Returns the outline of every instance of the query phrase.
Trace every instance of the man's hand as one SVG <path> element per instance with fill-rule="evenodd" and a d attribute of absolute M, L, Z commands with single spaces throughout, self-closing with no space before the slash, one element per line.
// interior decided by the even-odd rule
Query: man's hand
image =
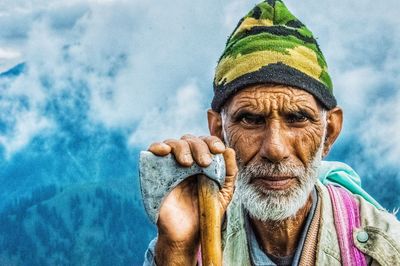
<path fill-rule="evenodd" d="M 167 197 L 161 206 L 157 224 L 158 228 L 158 238 L 156 246 L 156 259 L 157 265 L 194 265 L 196 262 L 196 253 L 198 250 L 200 241 L 199 228 L 199 215 L 198 204 L 197 183 L 195 177 L 191 177 L 179 184 Z M 225 183 L 219 192 L 218 198 L 220 203 L 221 217 L 224 215 L 228 205 L 232 199 L 237 169 L 234 150 L 226 147 L 219 138 L 213 136 L 203 137 L 197 137 L 190 135 L 185 135 L 179 140 L 170 139 L 160 143 L 153 143 L 148 150 L 158 156 L 164 156 L 172 153 L 179 164 L 185 167 L 188 167 L 195 163 L 202 167 L 206 167 L 212 163 L 212 154 L 217 154 L 222 153 L 225 159 L 226 171 Z"/>

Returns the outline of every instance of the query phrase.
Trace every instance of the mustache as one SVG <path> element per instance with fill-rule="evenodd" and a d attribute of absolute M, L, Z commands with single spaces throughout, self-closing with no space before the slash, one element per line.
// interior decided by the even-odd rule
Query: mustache
<path fill-rule="evenodd" d="M 246 165 L 239 164 L 239 171 L 241 175 L 246 177 L 250 179 L 266 177 L 283 176 L 287 176 L 298 177 L 303 176 L 306 172 L 306 167 L 302 165 L 295 164 L 288 162 L 281 163 L 259 162 L 252 162 Z"/>

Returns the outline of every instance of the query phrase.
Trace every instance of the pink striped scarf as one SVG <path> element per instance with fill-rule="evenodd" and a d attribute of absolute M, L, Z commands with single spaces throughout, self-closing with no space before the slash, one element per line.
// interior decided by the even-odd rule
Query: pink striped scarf
<path fill-rule="evenodd" d="M 335 226 L 337 232 L 342 261 L 342 265 L 347 266 L 366 266 L 366 259 L 362 252 L 354 245 L 353 238 L 353 230 L 361 226 L 360 221 L 359 208 L 354 198 L 343 188 L 332 185 L 327 185 L 333 207 Z"/>

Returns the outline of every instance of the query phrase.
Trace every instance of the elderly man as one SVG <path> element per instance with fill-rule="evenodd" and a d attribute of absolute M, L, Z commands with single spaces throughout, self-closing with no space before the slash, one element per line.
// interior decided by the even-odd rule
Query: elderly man
<path fill-rule="evenodd" d="M 341 108 L 337 106 L 325 60 L 311 32 L 278 0 L 268 0 L 259 4 L 242 19 L 228 40 L 225 50 L 216 69 L 212 107 L 208 112 L 208 123 L 211 136 L 206 137 L 184 136 L 179 140 L 170 139 L 150 146 L 149 150 L 157 155 L 162 156 L 172 153 L 179 164 L 189 166 L 195 163 L 204 167 L 210 165 L 212 154 L 223 153 L 226 165 L 226 181 L 219 193 L 220 210 L 223 215 L 223 263 L 227 265 L 400 265 L 400 226 L 395 217 L 383 210 L 365 193 L 349 180 L 342 182 L 342 187 L 324 184 L 318 178 L 322 171 L 321 161 L 327 154 L 341 131 L 343 115 Z M 192 265 L 196 263 L 199 246 L 199 224 L 196 179 L 190 177 L 172 191 L 162 205 L 158 221 L 158 237 L 151 243 L 146 255 L 145 265 Z"/>

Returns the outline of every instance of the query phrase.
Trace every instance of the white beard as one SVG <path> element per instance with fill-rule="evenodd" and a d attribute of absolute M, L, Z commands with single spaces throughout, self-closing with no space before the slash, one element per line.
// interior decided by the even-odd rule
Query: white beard
<path fill-rule="evenodd" d="M 239 172 L 236 187 L 237 185 L 236 195 L 244 207 L 252 218 L 262 221 L 281 221 L 293 216 L 304 206 L 317 180 L 318 169 L 322 159 L 323 144 L 322 142 L 314 156 L 306 167 L 281 163 L 282 164 L 251 164 L 243 167 L 239 165 Z M 296 185 L 288 189 L 282 190 L 275 190 L 267 189 L 250 182 L 255 178 L 263 176 L 270 176 L 276 174 L 288 176 L 296 176 L 297 180 Z"/>

